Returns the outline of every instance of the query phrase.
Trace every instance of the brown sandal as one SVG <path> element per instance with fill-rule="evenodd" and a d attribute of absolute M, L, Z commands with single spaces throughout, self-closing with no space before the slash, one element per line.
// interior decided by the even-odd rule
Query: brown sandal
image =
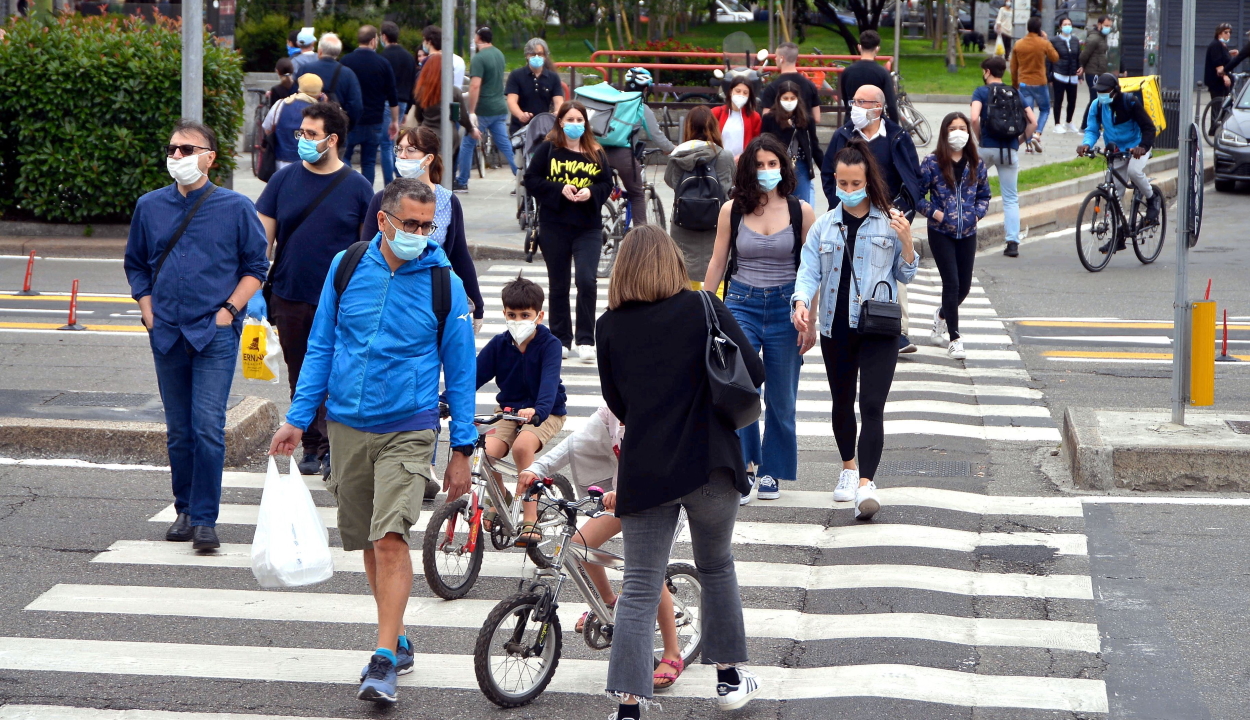
<path fill-rule="evenodd" d="M 684 663 L 681 659 L 673 660 L 664 658 L 659 661 L 660 666 L 667 664 L 672 667 L 675 672 L 662 672 L 657 668 L 653 676 L 653 685 L 655 690 L 666 689 L 672 686 L 684 670 Z"/>
<path fill-rule="evenodd" d="M 523 548 L 539 544 L 542 540 L 542 534 L 535 522 L 525 522 L 520 526 L 514 546 Z"/>

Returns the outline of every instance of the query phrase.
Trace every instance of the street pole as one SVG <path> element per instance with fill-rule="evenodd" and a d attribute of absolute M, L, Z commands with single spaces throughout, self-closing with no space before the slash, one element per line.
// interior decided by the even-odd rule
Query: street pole
<path fill-rule="evenodd" d="M 181 117 L 198 122 L 203 122 L 203 0 L 184 0 L 182 6 L 182 66 L 181 89 Z"/>
<path fill-rule="evenodd" d="M 452 120 L 450 116 L 453 88 L 454 23 L 455 0 L 442 0 L 442 14 L 441 87 L 440 118 L 441 138 L 440 151 L 445 167 L 450 168 L 454 157 Z M 448 189 L 452 189 L 452 178 L 454 172 L 444 171 L 441 183 Z"/>
<path fill-rule="evenodd" d="M 470 64 L 477 51 L 476 48 L 476 43 L 472 41 L 473 34 L 475 34 L 478 28 L 477 23 L 477 0 L 470 0 Z"/>
<path fill-rule="evenodd" d="M 1159 75 L 1158 60 L 1158 46 L 1160 27 L 1160 13 L 1159 0 L 1146 0 L 1146 16 L 1143 48 L 1144 52 L 1144 59 L 1145 75 Z"/>
<path fill-rule="evenodd" d="M 774 25 L 775 13 L 775 5 L 773 0 L 769 0 L 767 4 L 768 18 L 768 48 L 769 53 L 774 53 L 776 48 Z"/>
<path fill-rule="evenodd" d="M 1196 0 L 1183 0 L 1180 64 L 1179 134 L 1178 155 L 1176 245 L 1176 271 L 1174 298 L 1173 376 L 1172 381 L 1172 423 L 1184 426 L 1188 392 L 1190 348 L 1190 307 L 1187 284 L 1187 257 L 1193 209 L 1191 205 L 1191 185 L 1193 172 L 1189 129 L 1194 120 L 1193 104 Z"/>
<path fill-rule="evenodd" d="M 314 5 L 313 0 L 304 0 L 303 5 L 303 13 L 304 17 L 303 24 L 304 27 L 313 27 L 314 23 Z"/>
<path fill-rule="evenodd" d="M 903 0 L 896 0 L 895 5 L 894 30 L 894 44 L 892 68 L 893 72 L 899 72 L 900 44 L 900 40 L 902 24 L 902 13 L 905 6 Z"/>

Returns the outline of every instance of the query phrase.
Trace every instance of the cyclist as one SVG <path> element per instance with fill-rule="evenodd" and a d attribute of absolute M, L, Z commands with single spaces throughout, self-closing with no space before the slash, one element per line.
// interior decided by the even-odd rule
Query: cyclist
<path fill-rule="evenodd" d="M 1117 78 L 1109 73 L 1103 73 L 1094 82 L 1096 100 L 1089 111 L 1083 144 L 1077 148 L 1077 155 L 1086 155 L 1101 136 L 1109 151 L 1127 149 L 1128 155 L 1122 155 L 1108 160 L 1114 169 L 1126 169 L 1126 175 L 1140 195 L 1148 200 L 1146 220 L 1147 225 L 1157 223 L 1162 200 L 1154 191 L 1144 170 L 1150 157 L 1156 130 L 1142 102 L 1135 97 L 1122 93 Z M 1125 237 L 1121 235 L 1116 250 L 1125 250 Z M 1122 195 L 1123 190 L 1117 179 L 1117 193 Z M 1109 243 L 1099 250 L 1104 253 L 1109 251 Z"/>
<path fill-rule="evenodd" d="M 639 138 L 636 130 L 629 147 L 604 147 L 610 165 L 620 177 L 630 203 L 632 225 L 647 223 L 645 191 L 640 164 L 634 152 L 634 145 Z M 659 128 L 658 122 L 651 108 L 644 103 L 643 107 L 644 117 L 639 129 L 666 154 L 672 152 L 674 146 Z M 624 89 L 628 92 L 642 92 L 645 98 L 650 91 L 653 77 L 646 68 L 636 67 L 626 71 Z"/>

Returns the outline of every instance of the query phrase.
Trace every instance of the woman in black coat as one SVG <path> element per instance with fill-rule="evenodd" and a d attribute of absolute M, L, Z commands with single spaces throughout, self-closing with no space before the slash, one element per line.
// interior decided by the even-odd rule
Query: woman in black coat
<path fill-rule="evenodd" d="M 1055 126 L 1054 133 L 1078 132 L 1072 122 L 1076 107 L 1076 98 L 1082 72 L 1080 61 L 1081 43 L 1073 34 L 1073 28 L 1071 20 L 1065 17 L 1060 22 L 1060 33 L 1049 40 L 1060 57 L 1059 62 L 1050 65 L 1050 74 L 1053 93 L 1053 114 Z M 1068 105 L 1066 119 L 1066 123 L 1061 122 L 1060 115 L 1066 97 Z"/>
<path fill-rule="evenodd" d="M 742 610 L 731 545 L 740 496 L 749 490 L 740 443 L 733 424 L 723 419 L 713 407 L 706 367 L 707 328 L 702 297 L 690 289 L 682 252 L 658 225 L 641 225 L 630 231 L 621 244 L 609 286 L 608 310 L 597 322 L 598 364 L 603 395 L 609 408 L 626 426 L 620 454 L 615 511 L 621 520 L 626 570 L 616 615 L 606 691 L 621 699 L 617 718 L 639 718 L 638 701 L 652 697 L 654 620 L 680 508 L 687 510 L 694 559 L 703 586 L 702 607 L 716 610 L 703 613 L 703 662 L 718 665 L 717 704 L 725 710 L 743 707 L 759 690 L 759 679 L 739 665 L 747 660 Z M 730 312 L 714 295 L 708 294 L 723 332 L 737 344 L 756 388 L 764 382 L 764 366 Z"/>

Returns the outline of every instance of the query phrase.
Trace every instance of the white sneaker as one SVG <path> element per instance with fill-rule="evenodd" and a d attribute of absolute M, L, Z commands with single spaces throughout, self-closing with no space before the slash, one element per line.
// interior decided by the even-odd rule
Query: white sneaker
<path fill-rule="evenodd" d="M 951 341 L 948 347 L 948 356 L 953 359 L 957 359 L 961 360 L 966 358 L 965 350 L 962 342 L 959 338 Z"/>
<path fill-rule="evenodd" d="M 838 483 L 834 491 L 833 496 L 834 501 L 839 502 L 849 502 L 854 500 L 859 480 L 859 474 L 857 470 L 847 469 L 843 469 L 840 474 Z"/>
<path fill-rule="evenodd" d="M 562 346 L 562 351 L 561 353 L 562 359 L 567 359 L 569 355 L 569 348 L 567 347 Z"/>
<path fill-rule="evenodd" d="M 1064 124 L 1064 126 L 1069 133 L 1077 134 L 1081 131 L 1070 122 Z"/>
<path fill-rule="evenodd" d="M 1059 123 L 1056 123 L 1053 128 L 1053 134 L 1065 134 L 1067 131 L 1063 125 Z"/>
<path fill-rule="evenodd" d="M 577 348 L 579 359 L 584 363 L 589 364 L 594 363 L 596 359 L 595 348 L 591 345 L 579 345 Z"/>
<path fill-rule="evenodd" d="M 860 520 L 869 520 L 881 509 L 880 501 L 876 493 L 876 489 L 875 482 L 870 481 L 867 485 L 861 486 L 857 488 L 855 496 L 855 519 Z"/>
<path fill-rule="evenodd" d="M 716 687 L 717 697 L 717 704 L 721 710 L 733 710 L 743 707 L 761 691 L 761 684 L 758 678 L 744 668 L 738 666 L 739 682 L 736 686 L 725 683 L 718 683 Z"/>
<path fill-rule="evenodd" d="M 750 502 L 753 496 L 752 492 L 755 488 L 757 483 L 756 477 L 754 471 L 748 471 L 746 475 L 750 488 L 747 493 L 742 495 L 740 499 L 740 506 L 744 506 Z"/>
<path fill-rule="evenodd" d="M 935 310 L 934 315 L 930 339 L 931 343 L 936 346 L 940 347 L 946 343 L 944 334 L 947 330 L 947 324 L 945 319 L 940 316 L 940 308 Z"/>

